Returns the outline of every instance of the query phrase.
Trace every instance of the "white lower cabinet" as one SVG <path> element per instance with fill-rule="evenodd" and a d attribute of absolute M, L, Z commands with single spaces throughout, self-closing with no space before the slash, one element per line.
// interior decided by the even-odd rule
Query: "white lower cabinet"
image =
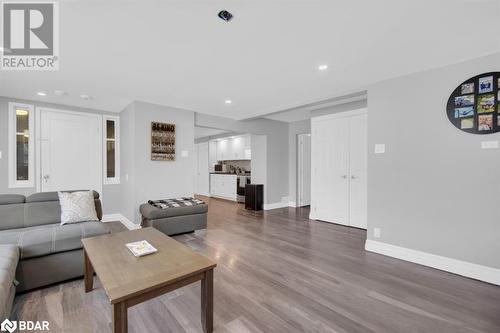
<path fill-rule="evenodd" d="M 211 174 L 210 179 L 210 192 L 211 196 L 218 197 L 222 198 L 237 201 L 237 175 L 217 174 Z"/>

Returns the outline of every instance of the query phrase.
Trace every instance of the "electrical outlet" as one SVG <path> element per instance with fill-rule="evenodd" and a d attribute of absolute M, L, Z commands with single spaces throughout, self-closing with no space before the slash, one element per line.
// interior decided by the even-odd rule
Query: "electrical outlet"
<path fill-rule="evenodd" d="M 187 158 L 189 156 L 189 152 L 187 150 L 183 150 L 181 151 L 181 155 L 183 158 Z"/>
<path fill-rule="evenodd" d="M 374 237 L 376 238 L 380 238 L 381 236 L 381 229 L 379 228 L 374 228 Z"/>

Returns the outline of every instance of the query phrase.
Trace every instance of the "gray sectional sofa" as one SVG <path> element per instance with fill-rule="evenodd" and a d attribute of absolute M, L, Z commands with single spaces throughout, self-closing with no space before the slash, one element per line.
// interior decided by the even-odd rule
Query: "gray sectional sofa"
<path fill-rule="evenodd" d="M 0 321 L 9 316 L 15 291 L 20 292 L 82 276 L 84 271 L 83 262 L 83 253 L 81 239 L 109 233 L 108 227 L 103 222 L 84 222 L 60 226 L 61 211 L 57 192 L 37 193 L 27 197 L 20 195 L 0 195 Z M 98 192 L 93 192 L 98 219 L 102 219 L 102 208 Z"/>

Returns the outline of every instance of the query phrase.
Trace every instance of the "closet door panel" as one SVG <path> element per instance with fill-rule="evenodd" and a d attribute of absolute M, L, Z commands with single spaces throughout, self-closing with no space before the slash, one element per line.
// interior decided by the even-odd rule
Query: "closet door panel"
<path fill-rule="evenodd" d="M 315 219 L 341 224 L 348 225 L 349 221 L 349 141 L 349 118 L 339 118 L 337 119 L 329 119 L 313 122 L 312 154 L 313 160 L 312 203 L 313 215 Z"/>
<path fill-rule="evenodd" d="M 367 115 L 358 115 L 350 118 L 350 189 L 349 193 L 350 211 L 350 226 L 367 229 Z"/>

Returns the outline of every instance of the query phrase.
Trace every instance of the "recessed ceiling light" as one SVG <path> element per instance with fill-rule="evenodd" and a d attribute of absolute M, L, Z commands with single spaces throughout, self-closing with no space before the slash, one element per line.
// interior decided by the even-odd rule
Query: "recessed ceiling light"
<path fill-rule="evenodd" d="M 83 100 L 87 100 L 87 101 L 92 99 L 92 97 L 90 95 L 82 94 L 80 96 Z"/>
<path fill-rule="evenodd" d="M 40 96 L 44 97 L 47 96 L 47 93 L 43 92 L 37 92 L 37 95 Z"/>
<path fill-rule="evenodd" d="M 64 96 L 68 95 L 67 92 L 66 92 L 62 90 L 55 90 L 54 93 L 55 95 L 60 96 Z"/>
<path fill-rule="evenodd" d="M 229 100 L 225 100 L 225 104 L 232 104 L 232 101 L 228 99 Z"/>
<path fill-rule="evenodd" d="M 328 65 L 324 64 L 318 66 L 318 70 L 323 71 L 328 69 Z"/>

